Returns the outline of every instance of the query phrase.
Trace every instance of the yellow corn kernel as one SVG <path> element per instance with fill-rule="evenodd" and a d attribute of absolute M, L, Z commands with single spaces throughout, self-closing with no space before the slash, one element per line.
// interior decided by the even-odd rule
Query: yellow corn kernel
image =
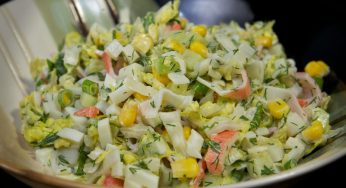
<path fill-rule="evenodd" d="M 207 30 L 206 26 L 202 25 L 197 25 L 193 27 L 192 30 L 194 32 L 198 34 L 203 37 L 205 37 L 206 33 L 207 35 Z"/>
<path fill-rule="evenodd" d="M 191 128 L 186 126 L 184 127 L 183 128 L 183 133 L 186 140 L 190 137 L 191 132 Z"/>
<path fill-rule="evenodd" d="M 131 43 L 135 50 L 139 52 L 141 55 L 145 55 L 153 46 L 154 44 L 152 39 L 149 35 L 145 34 L 137 34 L 133 39 L 132 43 Z"/>
<path fill-rule="evenodd" d="M 148 99 L 148 97 L 136 92 L 136 93 L 133 94 L 133 95 L 135 98 L 136 99 L 140 101 L 143 101 Z"/>
<path fill-rule="evenodd" d="M 256 38 L 255 43 L 256 41 L 256 45 L 266 47 L 264 48 L 268 48 L 272 46 L 273 38 L 270 34 L 265 35 L 267 34 L 260 36 Z"/>
<path fill-rule="evenodd" d="M 308 141 L 315 141 L 321 138 L 324 131 L 324 130 L 323 126 L 321 122 L 317 120 L 316 120 L 312 122 L 310 127 L 306 128 L 302 133 L 303 138 Z"/>
<path fill-rule="evenodd" d="M 54 141 L 54 148 L 58 149 L 64 147 L 65 147 L 65 148 L 70 146 L 71 144 L 72 143 L 67 140 L 62 138 L 60 138 Z"/>
<path fill-rule="evenodd" d="M 136 120 L 138 107 L 137 103 L 131 100 L 128 100 L 123 106 L 120 112 L 119 117 L 119 121 L 122 126 L 129 127 L 133 125 L 134 124 Z"/>
<path fill-rule="evenodd" d="M 192 158 L 189 157 L 189 158 L 178 160 L 171 162 L 171 165 L 174 179 L 175 178 L 182 178 L 184 177 L 189 178 L 193 178 L 197 176 L 199 172 L 199 166 L 197 163 L 196 159 Z"/>
<path fill-rule="evenodd" d="M 155 69 L 154 67 L 152 70 L 154 78 L 163 84 L 166 85 L 171 82 L 170 81 L 170 80 L 167 75 L 160 75 Z"/>
<path fill-rule="evenodd" d="M 206 58 L 208 55 L 208 50 L 206 46 L 202 43 L 198 41 L 195 41 L 191 43 L 190 48 L 193 51 L 197 53 L 203 57 Z"/>
<path fill-rule="evenodd" d="M 125 163 L 126 164 L 130 164 L 136 161 L 137 159 L 137 157 L 133 154 L 129 152 L 130 153 L 125 153 L 123 157 L 123 159 Z"/>
<path fill-rule="evenodd" d="M 109 150 L 102 152 L 97 158 L 95 162 L 97 164 L 101 163 L 110 152 L 110 150 Z"/>
<path fill-rule="evenodd" d="M 281 119 L 283 117 L 287 115 L 290 109 L 286 102 L 281 99 L 276 99 L 276 100 L 268 102 L 268 108 L 270 113 L 273 117 L 277 119 Z"/>
<path fill-rule="evenodd" d="M 173 50 L 179 52 L 177 53 L 183 54 L 185 50 L 185 47 L 179 42 L 175 40 L 170 40 L 168 46 L 166 47 L 173 49 Z"/>
<path fill-rule="evenodd" d="M 329 75 L 330 70 L 329 66 L 323 61 L 310 61 L 305 67 L 305 72 L 309 74 L 312 77 L 322 77 L 327 75 L 328 73 Z"/>
<path fill-rule="evenodd" d="M 118 39 L 119 43 L 120 43 L 125 46 L 126 45 L 129 43 L 128 39 L 126 38 L 122 32 L 118 31 L 116 31 L 115 34 L 115 36 L 114 36 L 117 41 Z"/>

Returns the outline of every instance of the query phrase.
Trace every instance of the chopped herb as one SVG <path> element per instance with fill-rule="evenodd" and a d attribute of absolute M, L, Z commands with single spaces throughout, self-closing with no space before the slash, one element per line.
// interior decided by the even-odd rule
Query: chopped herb
<path fill-rule="evenodd" d="M 81 147 L 80 145 L 79 152 L 78 165 L 77 172 L 76 170 L 75 175 L 80 176 L 85 174 L 83 170 L 84 168 L 85 163 L 87 158 L 88 152 L 84 151 L 85 147 L 84 143 Z"/>
<path fill-rule="evenodd" d="M 149 170 L 148 165 L 142 160 L 141 160 L 136 164 L 134 165 L 137 166 L 143 169 Z"/>
<path fill-rule="evenodd" d="M 189 48 L 191 44 L 194 39 L 194 37 L 196 36 L 192 35 L 189 40 L 188 43 L 187 47 L 188 46 Z"/>
<path fill-rule="evenodd" d="M 59 77 L 65 74 L 66 72 L 67 74 L 67 69 L 65 68 L 63 59 L 64 55 L 65 54 L 61 53 L 58 56 L 58 57 L 55 63 L 54 64 L 54 68 L 56 69 L 56 73 L 58 77 Z"/>
<path fill-rule="evenodd" d="M 46 122 L 49 117 L 49 113 L 46 113 L 44 111 L 40 119 L 38 120 L 44 122 L 45 124 Z"/>
<path fill-rule="evenodd" d="M 217 153 L 220 153 L 221 151 L 221 147 L 219 143 L 214 141 L 207 141 L 207 145 L 208 145 L 210 149 Z"/>
<path fill-rule="evenodd" d="M 203 130 L 208 129 L 212 129 L 216 124 L 217 126 L 218 122 L 215 122 L 210 125 L 207 125 L 203 126 Z"/>
<path fill-rule="evenodd" d="M 140 171 L 140 169 L 132 167 L 129 167 L 130 172 L 133 174 L 135 174 L 139 169 Z"/>
<path fill-rule="evenodd" d="M 234 55 L 240 50 L 238 48 L 233 50 L 233 55 Z"/>
<path fill-rule="evenodd" d="M 240 119 L 247 121 L 249 121 L 249 120 L 246 116 L 242 115 L 241 117 L 240 115 Z"/>
<path fill-rule="evenodd" d="M 154 24 L 154 13 L 152 12 L 148 12 L 150 13 L 147 13 L 145 17 L 143 19 L 143 26 L 146 32 L 148 32 L 148 29 L 151 24 Z"/>
<path fill-rule="evenodd" d="M 174 111 L 175 109 L 175 107 L 171 105 L 167 105 L 164 107 L 164 111 L 168 112 L 169 111 Z"/>
<path fill-rule="evenodd" d="M 270 168 L 265 165 L 264 166 L 264 167 L 261 171 L 261 175 L 270 175 L 275 174 L 273 169 Z"/>
<path fill-rule="evenodd" d="M 58 158 L 61 163 L 65 164 L 69 164 L 70 163 L 66 160 L 65 156 L 61 155 L 59 155 Z"/>
<path fill-rule="evenodd" d="M 288 161 L 284 164 L 284 169 L 287 169 L 285 170 L 290 169 L 293 167 L 297 165 L 297 164 L 296 160 L 292 159 Z"/>
<path fill-rule="evenodd" d="M 155 102 L 153 101 L 151 101 L 150 104 L 152 108 L 153 108 L 157 107 L 155 106 Z"/>
<path fill-rule="evenodd" d="M 169 123 L 165 125 L 175 127 L 177 126 L 174 124 L 169 124 Z"/>
<path fill-rule="evenodd" d="M 257 144 L 257 139 L 255 138 L 250 138 L 249 141 L 253 144 Z"/>
<path fill-rule="evenodd" d="M 237 181 L 241 181 L 243 178 L 245 173 L 243 172 L 245 171 L 239 170 L 234 170 L 231 174 L 231 176 L 235 178 Z"/>
<path fill-rule="evenodd" d="M 250 130 L 254 130 L 258 128 L 260 125 L 263 114 L 263 109 L 262 105 L 259 105 L 251 122 L 250 123 Z"/>
<path fill-rule="evenodd" d="M 212 183 L 213 182 L 205 181 L 203 182 L 203 186 L 207 187 L 205 186 L 210 186 Z"/>
<path fill-rule="evenodd" d="M 59 138 L 60 137 L 56 134 L 58 133 L 51 133 L 49 134 L 42 140 L 36 145 L 39 147 L 45 147 L 53 145 L 53 142 Z"/>

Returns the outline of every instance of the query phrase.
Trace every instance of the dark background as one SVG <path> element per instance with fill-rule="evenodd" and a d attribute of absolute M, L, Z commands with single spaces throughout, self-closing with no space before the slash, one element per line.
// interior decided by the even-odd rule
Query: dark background
<path fill-rule="evenodd" d="M 330 0 L 318 1 L 303 1 L 281 0 L 274 1 L 258 0 L 248 0 L 247 2 L 254 16 L 254 20 L 277 20 L 274 29 L 278 36 L 280 41 L 285 48 L 288 57 L 295 59 L 300 71 L 309 60 L 323 60 L 327 63 L 340 79 L 346 80 L 345 66 L 346 54 L 346 7 L 343 1 Z M 343 158 L 327 166 L 310 173 L 299 178 L 295 179 L 290 182 L 290 187 L 302 187 L 316 185 L 327 185 L 331 187 L 343 187 L 345 175 L 346 157 Z M 26 187 L 26 186 L 0 170 L 0 177 L 2 180 L 2 185 L 11 185 L 11 187 Z M 287 183 L 276 186 L 279 187 L 286 187 Z M 162 4 L 167 0 L 156 0 Z M 331 81 L 329 85 L 333 85 L 336 83 Z M 216 3 L 218 0 L 208 0 Z M 209 15 L 209 12 L 204 13 Z"/>

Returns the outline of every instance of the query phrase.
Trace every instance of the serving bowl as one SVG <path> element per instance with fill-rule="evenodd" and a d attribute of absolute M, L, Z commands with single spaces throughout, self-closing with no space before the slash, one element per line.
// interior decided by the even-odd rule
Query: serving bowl
<path fill-rule="evenodd" d="M 131 5 L 142 2 L 138 0 L 106 1 L 96 0 L 89 4 L 84 1 L 55 1 L 51 3 L 42 0 L 30 1 L 22 1 L 18 0 L 4 5 L 0 9 L 0 49 L 0 89 L 1 93 L 0 104 L 0 167 L 20 180 L 34 187 L 98 187 L 93 185 L 87 185 L 51 176 L 35 161 L 32 149 L 26 143 L 21 134 L 21 125 L 18 108 L 19 101 L 33 89 L 33 83 L 30 77 L 29 62 L 36 57 L 48 57 L 57 51 L 64 35 L 69 31 L 78 30 L 85 33 L 93 22 L 98 22 L 107 27 L 114 26 L 114 17 L 119 16 L 119 21 L 127 21 L 146 12 L 132 11 Z M 346 134 L 340 134 L 339 136 L 303 159 L 297 167 L 281 173 L 274 175 L 223 187 L 247 187 L 262 186 L 278 184 L 314 170 L 330 163 L 345 155 L 346 155 Z M 346 133 L 346 91 L 343 87 L 337 86 L 328 110 L 331 115 L 330 120 L 333 128 L 342 128 L 342 133 Z M 155 9 L 155 4 L 143 6 L 148 10 Z M 117 8 L 117 14 L 112 13 L 112 8 L 115 4 Z M 129 14 L 137 12 L 138 15 Z"/>

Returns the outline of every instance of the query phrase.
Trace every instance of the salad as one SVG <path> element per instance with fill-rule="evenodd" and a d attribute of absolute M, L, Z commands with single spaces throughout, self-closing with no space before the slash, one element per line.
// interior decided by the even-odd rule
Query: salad
<path fill-rule="evenodd" d="M 31 72 L 37 88 L 20 102 L 20 110 L 24 139 L 35 148 L 36 159 L 51 173 L 59 177 L 91 184 L 120 187 L 203 187 L 230 184 L 271 175 L 295 167 L 301 159 L 335 135 L 329 126 L 329 115 L 326 111 L 330 96 L 320 90 L 324 76 L 329 73 L 329 68 L 323 61 L 312 61 L 306 67 L 304 72 L 297 72 L 294 60 L 287 58 L 282 46 L 272 29 L 274 22 L 257 22 L 240 27 L 236 22 L 212 26 L 196 25 L 179 16 L 179 1 L 173 1 L 165 5 L 157 13 L 150 12 L 143 18 L 138 18 L 133 24 L 125 23 L 108 30 L 98 25 L 93 25 L 88 36 L 84 38 L 76 32 L 69 33 L 65 38 L 64 46 L 57 54 L 48 59 L 36 59 L 31 64 Z"/>

